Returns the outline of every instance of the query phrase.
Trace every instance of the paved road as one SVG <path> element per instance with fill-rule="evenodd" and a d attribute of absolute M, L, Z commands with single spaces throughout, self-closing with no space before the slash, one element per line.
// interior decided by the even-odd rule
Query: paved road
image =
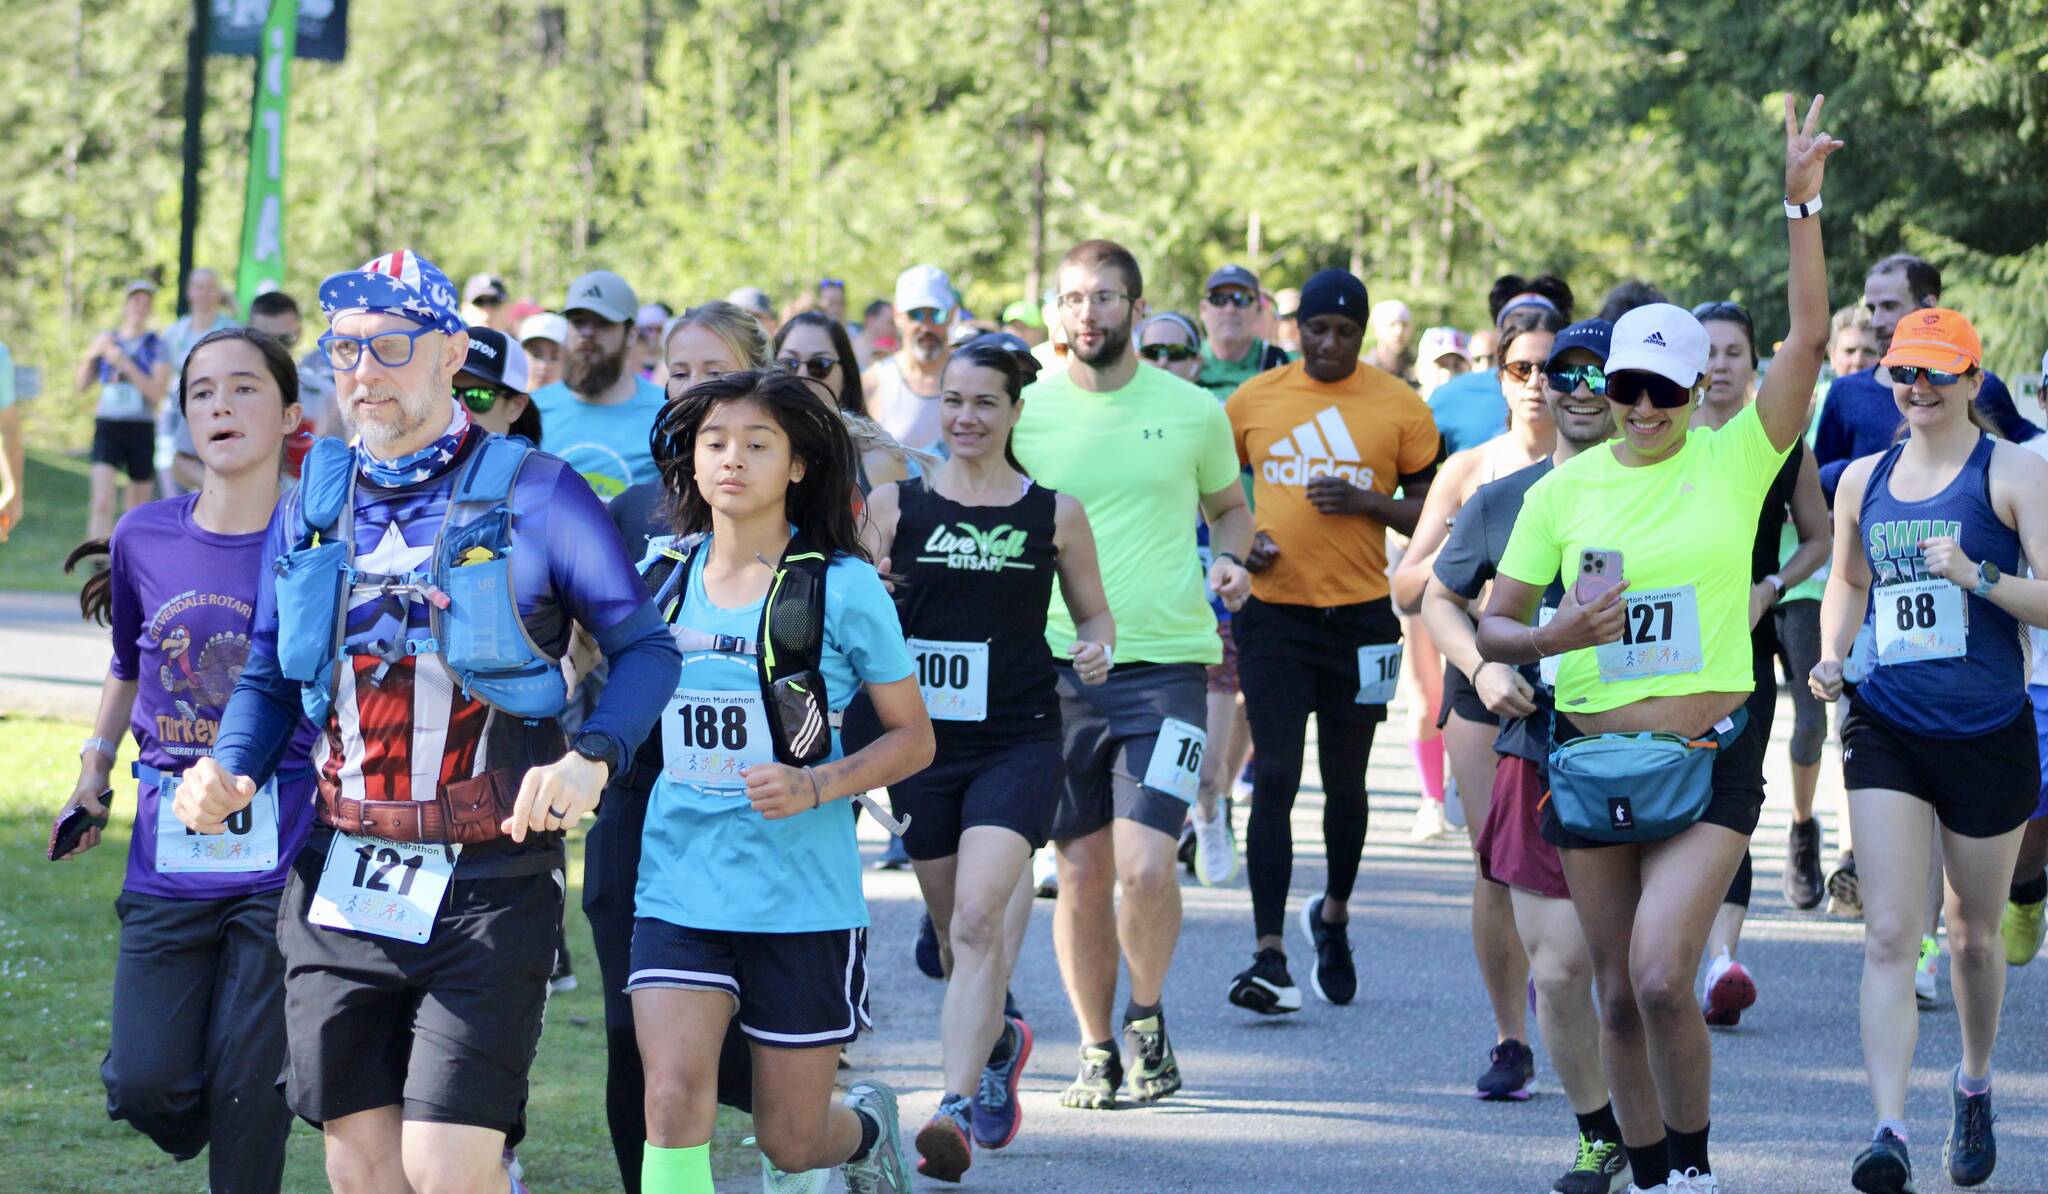
<path fill-rule="evenodd" d="M 1024 1085 L 1025 1128 L 1007 1151 L 979 1154 L 963 1188 L 996 1191 L 1544 1191 L 1568 1163 L 1574 1122 L 1546 1064 L 1538 1096 L 1520 1105 L 1481 1103 L 1469 1095 L 1493 1036 L 1469 943 L 1469 869 L 1465 839 L 1418 847 L 1405 840 L 1417 793 L 1405 743 L 1389 732 L 1372 757 L 1373 820 L 1352 922 L 1362 993 L 1348 1008 L 1310 1002 L 1301 1014 L 1268 1021 L 1227 1005 L 1228 979 L 1249 960 L 1249 893 L 1184 886 L 1186 926 L 1165 1001 L 1187 1089 L 1156 1107 L 1089 1114 L 1059 1108 L 1056 1095 L 1072 1077 L 1078 1040 L 1052 957 L 1048 903 L 1040 900 L 1014 988 L 1039 1037 Z M 1860 926 L 1790 910 L 1778 894 L 1788 813 L 1783 735 L 1771 754 L 1772 797 L 1757 838 L 1757 901 L 1741 953 L 1759 981 L 1760 1001 L 1736 1030 L 1715 1033 L 1714 1154 L 1727 1191 L 1846 1191 L 1848 1164 L 1872 1123 L 1861 1067 L 1855 1002 L 1860 963 Z M 920 905 L 909 874 L 872 873 L 868 888 L 874 919 L 871 969 L 877 1032 L 856 1046 L 857 1068 L 899 1086 L 910 1130 L 932 1112 L 938 1096 L 936 1026 L 942 987 L 916 972 L 910 957 Z M 2048 960 L 2012 972 L 1996 1072 L 2001 1164 L 1987 1190 L 2048 1192 Z M 1923 1191 L 1947 1188 L 1938 1159 L 1947 1124 L 1946 1080 L 1960 1049 L 1943 970 L 1943 1009 L 1924 1014 L 1909 1117 Z M 1320 890 L 1320 791 L 1308 788 L 1296 807 L 1296 896 Z M 1289 916 L 1289 955 L 1307 953 Z"/>
<path fill-rule="evenodd" d="M 107 629 L 81 620 L 75 595 L 59 593 L 0 592 L 0 713 L 27 714 L 91 721 L 95 713 L 110 654 Z"/>

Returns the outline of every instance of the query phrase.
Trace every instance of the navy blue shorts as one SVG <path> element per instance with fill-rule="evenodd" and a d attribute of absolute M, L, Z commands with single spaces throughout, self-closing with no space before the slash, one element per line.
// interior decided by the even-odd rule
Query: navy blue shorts
<path fill-rule="evenodd" d="M 1062 789 L 1061 739 L 1049 735 L 999 746 L 976 745 L 942 737 L 937 759 L 920 774 L 888 786 L 890 802 L 897 815 L 912 819 L 902 841 L 910 858 L 921 862 L 956 856 L 964 828 L 993 825 L 1014 831 L 1036 849 L 1047 843 Z"/>
<path fill-rule="evenodd" d="M 869 1012 L 865 928 L 792 933 L 755 933 L 689 928 L 655 918 L 640 917 L 635 920 L 626 991 L 668 989 L 721 991 L 733 997 L 741 1030 L 750 1041 L 783 1049 L 834 1046 L 851 1042 L 872 1023 Z"/>

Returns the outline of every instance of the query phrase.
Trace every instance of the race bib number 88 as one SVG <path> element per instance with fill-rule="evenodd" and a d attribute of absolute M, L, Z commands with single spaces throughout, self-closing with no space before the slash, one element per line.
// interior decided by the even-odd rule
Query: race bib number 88
<path fill-rule="evenodd" d="M 1967 606 L 1963 590 L 1948 580 L 1938 579 L 1881 586 L 1873 594 L 1873 622 L 1879 666 L 1964 656 L 1968 631 Z"/>

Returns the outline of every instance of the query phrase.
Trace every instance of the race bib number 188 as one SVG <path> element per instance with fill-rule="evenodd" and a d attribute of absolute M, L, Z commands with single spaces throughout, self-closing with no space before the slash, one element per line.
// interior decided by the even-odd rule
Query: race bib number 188
<path fill-rule="evenodd" d="M 1167 718 L 1162 721 L 1142 784 L 1192 805 L 1198 792 L 1206 735 L 1203 728 L 1172 718 Z"/>
<path fill-rule="evenodd" d="M 416 943 L 426 942 L 431 933 L 461 846 L 397 841 L 335 832 L 307 919 L 322 927 L 366 933 Z"/>

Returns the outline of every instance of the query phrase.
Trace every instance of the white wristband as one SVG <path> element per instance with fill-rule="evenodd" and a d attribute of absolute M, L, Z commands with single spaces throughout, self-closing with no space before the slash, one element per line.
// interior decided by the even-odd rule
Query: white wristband
<path fill-rule="evenodd" d="M 1113 647 L 1107 642 L 1101 644 L 1104 656 L 1105 668 L 1114 667 L 1114 662 Z"/>
<path fill-rule="evenodd" d="M 1788 219 L 1802 219 L 1820 212 L 1823 206 L 1821 196 L 1817 194 L 1806 202 L 1795 204 L 1787 196 L 1784 201 L 1785 214 Z"/>
<path fill-rule="evenodd" d="M 80 750 L 81 757 L 88 752 L 98 753 L 112 763 L 118 755 L 118 747 L 113 743 L 102 737 L 94 736 L 85 739 Z"/>
<path fill-rule="evenodd" d="M 1786 590 L 1787 586 L 1785 581 L 1778 574 L 1769 574 L 1764 579 L 1765 582 L 1771 584 L 1776 591 L 1781 594 Z"/>

